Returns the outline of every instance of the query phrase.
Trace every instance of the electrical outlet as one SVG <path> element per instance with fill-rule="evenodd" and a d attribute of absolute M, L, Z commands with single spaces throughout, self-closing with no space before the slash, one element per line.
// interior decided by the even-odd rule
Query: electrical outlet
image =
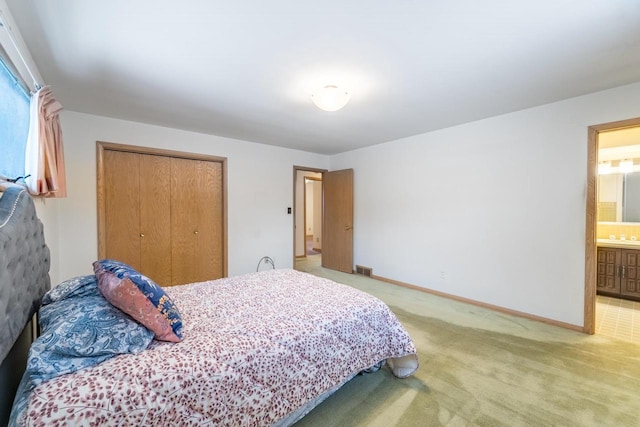
<path fill-rule="evenodd" d="M 444 271 L 440 271 L 440 279 L 442 280 L 446 280 L 446 272 Z"/>

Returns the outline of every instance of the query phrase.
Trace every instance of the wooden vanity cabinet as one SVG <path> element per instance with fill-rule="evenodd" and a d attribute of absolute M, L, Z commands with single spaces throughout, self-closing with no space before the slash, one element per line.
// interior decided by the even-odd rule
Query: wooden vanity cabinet
<path fill-rule="evenodd" d="M 640 250 L 603 247 L 598 247 L 597 252 L 597 292 L 601 294 L 622 298 L 640 300 Z"/>
<path fill-rule="evenodd" d="M 619 275 L 621 255 L 621 249 L 598 247 L 597 252 L 597 293 L 607 293 L 620 294 L 620 280 Z"/>
<path fill-rule="evenodd" d="M 624 296 L 634 297 L 640 299 L 640 281 L 639 272 L 640 250 L 622 250 L 622 268 L 620 289 L 620 293 Z"/>

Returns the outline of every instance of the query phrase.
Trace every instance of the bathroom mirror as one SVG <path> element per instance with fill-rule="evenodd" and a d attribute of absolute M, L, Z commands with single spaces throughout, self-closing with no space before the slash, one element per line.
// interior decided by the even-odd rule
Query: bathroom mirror
<path fill-rule="evenodd" d="M 640 170 L 639 172 L 621 173 L 615 173 L 598 176 L 598 199 L 597 220 L 603 222 L 615 222 L 640 223 Z"/>
<path fill-rule="evenodd" d="M 603 132 L 598 134 L 598 191 L 597 218 L 598 222 L 633 223 L 640 224 L 640 125 Z"/>

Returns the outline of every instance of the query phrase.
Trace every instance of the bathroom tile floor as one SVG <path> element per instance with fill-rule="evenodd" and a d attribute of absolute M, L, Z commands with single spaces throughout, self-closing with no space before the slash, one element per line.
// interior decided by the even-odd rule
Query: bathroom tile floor
<path fill-rule="evenodd" d="M 607 336 L 633 342 L 640 343 L 640 302 L 638 302 L 598 295 L 596 301 L 596 334 Z"/>

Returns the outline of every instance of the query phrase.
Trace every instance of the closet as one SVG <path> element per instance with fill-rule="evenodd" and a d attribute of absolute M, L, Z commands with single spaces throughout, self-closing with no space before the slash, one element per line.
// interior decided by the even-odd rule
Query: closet
<path fill-rule="evenodd" d="M 162 286 L 168 286 L 226 277 L 226 237 L 225 174 L 226 158 L 98 142 L 98 233 L 99 257 L 117 259 L 130 265 Z"/>

